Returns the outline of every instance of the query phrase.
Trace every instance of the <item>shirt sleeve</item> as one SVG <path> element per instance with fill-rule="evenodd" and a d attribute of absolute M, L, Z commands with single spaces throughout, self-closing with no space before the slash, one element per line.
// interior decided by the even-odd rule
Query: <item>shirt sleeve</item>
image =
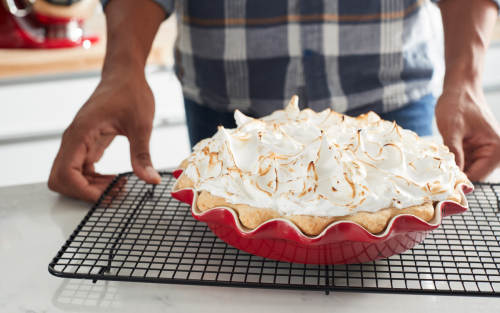
<path fill-rule="evenodd" d="M 175 0 L 150 0 L 158 4 L 163 8 L 166 13 L 166 18 L 168 18 L 173 11 L 174 9 L 175 4 Z M 101 0 L 101 2 L 103 9 L 104 10 L 106 6 L 111 0 Z M 499 1 L 500 1 L 500 0 L 496 0 Z"/>
<path fill-rule="evenodd" d="M 490 0 L 492 1 L 496 4 L 499 10 L 499 16 L 500 14 L 500 0 Z M 431 0 L 432 2 L 437 4 L 438 3 L 442 0 Z"/>

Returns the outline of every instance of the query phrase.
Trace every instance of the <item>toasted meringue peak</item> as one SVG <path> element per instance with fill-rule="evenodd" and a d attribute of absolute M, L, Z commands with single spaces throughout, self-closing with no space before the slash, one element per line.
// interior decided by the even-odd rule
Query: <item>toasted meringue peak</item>
<path fill-rule="evenodd" d="M 285 110 L 285 111 L 287 118 L 291 120 L 295 120 L 298 116 L 300 113 L 300 111 L 298 105 L 298 96 L 293 96 L 291 100 Z"/>
<path fill-rule="evenodd" d="M 237 109 L 236 108 L 234 115 L 235 120 L 237 125 L 237 128 L 239 128 L 244 125 L 254 120 L 254 119 L 245 115 Z"/>
<path fill-rule="evenodd" d="M 300 111 L 298 107 L 298 97 L 294 96 L 286 108 L 259 119 L 253 119 L 236 110 L 234 115 L 238 128 L 226 129 L 221 126 L 215 135 L 198 143 L 189 158 L 190 163 L 185 173 L 194 181 L 196 190 L 205 190 L 234 204 L 247 204 L 255 207 L 275 209 L 282 214 L 291 214 L 321 216 L 343 216 L 362 211 L 373 212 L 389 207 L 404 208 L 430 201 L 442 201 L 450 196 L 460 172 L 448 148 L 440 144 L 424 142 L 412 131 L 402 129 L 396 123 L 382 120 L 378 115 L 372 112 L 354 118 L 327 109 L 318 113 L 308 109 Z"/>

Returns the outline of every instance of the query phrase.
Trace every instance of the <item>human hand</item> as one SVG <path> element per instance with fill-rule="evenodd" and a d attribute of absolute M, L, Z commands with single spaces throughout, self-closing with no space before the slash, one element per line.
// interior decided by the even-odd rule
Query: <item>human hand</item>
<path fill-rule="evenodd" d="M 94 165 L 102 156 L 105 150 L 117 135 L 122 135 L 127 137 L 130 143 L 131 160 L 134 173 L 141 179 L 148 183 L 156 184 L 160 183 L 161 178 L 152 165 L 149 152 L 149 142 L 151 134 L 155 108 L 153 95 L 144 77 L 138 74 L 139 78 L 125 79 L 121 78 L 103 80 L 89 99 L 78 112 L 70 126 L 66 130 L 63 135 L 60 149 L 53 164 L 48 183 L 50 189 L 70 197 L 81 199 L 88 202 L 96 202 L 115 175 L 102 175 L 95 172 Z"/>
<path fill-rule="evenodd" d="M 452 88 L 445 88 L 437 103 L 435 112 L 438 126 L 440 132 L 443 137 L 444 142 L 455 155 L 455 159 L 457 164 L 465 173 L 471 181 L 484 181 L 487 176 L 500 164 L 500 126 L 493 116 L 491 111 L 487 104 L 481 86 L 461 86 Z"/>

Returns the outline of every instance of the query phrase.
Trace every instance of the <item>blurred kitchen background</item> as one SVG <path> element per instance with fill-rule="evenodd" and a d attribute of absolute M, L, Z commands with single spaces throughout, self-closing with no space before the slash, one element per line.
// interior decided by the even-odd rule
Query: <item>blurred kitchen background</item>
<path fill-rule="evenodd" d="M 65 45 L 74 47 L 50 49 L 0 49 L 0 186 L 23 184 L 47 181 L 51 166 L 60 145 L 61 135 L 83 103 L 87 100 L 100 80 L 100 72 L 105 52 L 105 17 L 97 0 L 83 0 L 72 5 L 74 11 L 79 11 L 82 19 L 71 17 L 74 12 L 58 13 L 63 19 L 41 19 L 47 24 L 45 33 L 29 32 L 29 25 L 22 26 L 29 36 L 43 35 L 55 38 L 66 36 L 68 41 Z M 161 25 L 155 41 L 146 67 L 147 77 L 155 96 L 156 104 L 156 114 L 151 142 L 151 153 L 154 166 L 158 169 L 175 168 L 190 152 L 180 84 L 173 71 L 173 46 L 176 35 L 176 21 L 173 15 Z M 498 120 L 500 120 L 500 25 L 499 21 L 486 61 L 483 84 L 488 102 Z M 95 166 L 100 173 L 117 173 L 131 171 L 128 140 L 118 136 L 107 150 L 102 160 Z M 0 31 L 4 31 L 14 23 L 26 18 L 22 9 L 23 0 L 0 0 Z M 38 0 L 32 5 L 44 18 L 57 8 L 42 0 Z M 36 40 L 22 43 L 11 37 L 10 45 L 37 45 Z M 439 11 L 437 7 L 434 24 L 440 33 Z M 438 82 L 443 71 L 438 69 L 435 76 Z M 0 41 L 0 47 L 10 44 Z"/>

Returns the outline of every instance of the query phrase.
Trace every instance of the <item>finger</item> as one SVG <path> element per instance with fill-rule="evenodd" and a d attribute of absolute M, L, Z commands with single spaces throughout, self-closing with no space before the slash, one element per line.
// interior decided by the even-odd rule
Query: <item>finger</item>
<path fill-rule="evenodd" d="M 133 132 L 129 136 L 131 156 L 131 161 L 134 173 L 141 179 L 147 183 L 154 184 L 158 184 L 161 182 L 161 178 L 157 171 L 153 167 L 151 160 L 149 149 L 149 142 L 151 134 L 151 128 L 146 128 L 141 130 Z"/>
<path fill-rule="evenodd" d="M 496 162 L 493 161 L 488 158 L 479 158 L 473 162 L 465 173 L 469 179 L 469 180 L 473 182 L 480 181 L 484 181 L 487 177 L 496 167 Z"/>
<path fill-rule="evenodd" d="M 468 171 L 470 167 L 473 163 L 474 160 L 466 159 L 465 159 L 463 172 L 467 172 Z"/>
<path fill-rule="evenodd" d="M 443 135 L 443 139 L 444 143 L 455 156 L 455 161 L 458 167 L 463 171 L 464 167 L 464 153 L 462 141 L 463 141 L 463 137 L 457 134 L 453 134 L 449 136 L 447 136 Z"/>
<path fill-rule="evenodd" d="M 92 133 L 85 132 L 81 134 L 73 134 L 70 136 L 63 136 L 63 140 L 61 144 L 60 154 L 55 175 L 56 179 L 57 191 L 67 196 L 81 199 L 88 202 L 94 202 L 98 200 L 105 188 L 102 184 L 91 184 L 88 179 L 89 175 L 96 176 L 100 174 L 95 173 L 92 165 L 85 165 L 86 158 L 89 151 L 88 147 L 92 147 L 99 137 L 98 132 Z M 83 172 L 85 168 L 87 177 Z"/>
<path fill-rule="evenodd" d="M 87 175 L 86 177 L 90 184 L 91 188 L 97 189 L 99 192 L 99 197 L 104 193 L 116 177 L 113 175 L 102 175 L 95 173 L 95 175 L 88 177 Z M 96 201 L 95 199 L 94 202 Z"/>
<path fill-rule="evenodd" d="M 82 176 L 80 172 L 73 176 L 73 188 L 70 188 L 65 192 L 62 193 L 66 195 L 73 198 L 77 198 L 90 203 L 95 203 L 100 198 L 103 193 L 108 187 L 115 177 L 114 175 L 103 175 L 96 173 L 86 173 L 82 174 Z"/>
<path fill-rule="evenodd" d="M 84 176 L 83 171 L 83 163 L 87 153 L 86 144 L 82 143 L 75 148 L 73 145 L 69 145 L 64 151 L 60 168 L 58 172 L 58 177 L 59 181 L 62 186 L 60 192 L 70 197 L 82 199 L 87 202 L 93 202 L 97 201 L 105 189 L 101 185 L 91 184 L 88 178 L 90 173 L 94 176 L 99 174 L 94 172 L 92 167 L 86 167 L 87 176 Z"/>
<path fill-rule="evenodd" d="M 97 173 L 95 171 L 95 167 L 93 163 L 88 163 L 90 164 L 84 164 L 82 167 L 82 172 L 84 175 L 87 174 Z"/>
<path fill-rule="evenodd" d="M 96 175 L 89 176 L 85 175 L 90 184 L 94 185 L 101 184 L 103 183 L 112 181 L 116 176 L 114 175 L 103 175 L 96 173 L 94 174 Z"/>
<path fill-rule="evenodd" d="M 466 142 L 463 143 L 464 159 L 464 167 L 463 172 L 467 171 L 470 166 L 475 160 L 477 157 L 474 156 L 474 155 L 476 148 L 475 148 Z"/>

